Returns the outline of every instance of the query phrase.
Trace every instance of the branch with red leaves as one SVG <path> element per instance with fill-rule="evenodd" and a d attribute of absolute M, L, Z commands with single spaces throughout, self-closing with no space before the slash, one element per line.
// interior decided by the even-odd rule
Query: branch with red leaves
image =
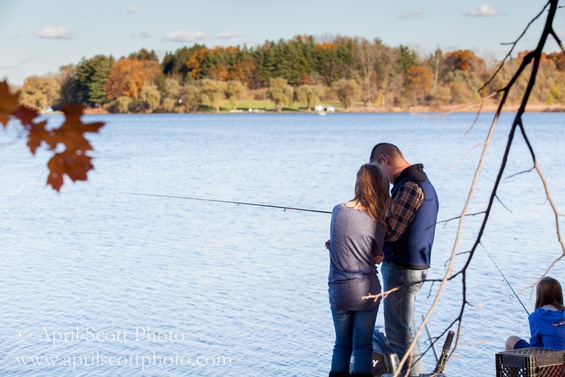
<path fill-rule="evenodd" d="M 82 105 L 64 105 L 62 109 L 66 119 L 60 127 L 48 128 L 47 120 L 35 121 L 39 114 L 34 110 L 19 104 L 19 93 L 11 93 L 9 86 L 5 81 L 0 83 L 0 122 L 5 129 L 11 119 L 18 119 L 27 134 L 27 146 L 34 155 L 38 148 L 44 145 L 54 154 L 47 164 L 49 171 L 47 183 L 58 192 L 64 183 L 65 174 L 73 181 L 86 181 L 88 172 L 93 169 L 92 157 L 86 154 L 94 149 L 85 136 L 86 133 L 97 133 L 104 123 L 100 122 L 88 123 L 83 123 L 81 118 L 84 113 Z"/>

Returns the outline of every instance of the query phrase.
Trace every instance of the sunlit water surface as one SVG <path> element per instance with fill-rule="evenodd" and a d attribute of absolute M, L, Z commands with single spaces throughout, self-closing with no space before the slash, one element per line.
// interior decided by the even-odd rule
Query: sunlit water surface
<path fill-rule="evenodd" d="M 128 194 L 137 193 L 199 197 L 327 210 L 351 198 L 357 168 L 367 161 L 373 144 L 384 141 L 397 144 L 410 162 L 422 162 L 440 197 L 440 220 L 449 220 L 462 213 L 493 114 L 483 114 L 473 128 L 474 114 L 452 114 L 443 119 L 405 115 L 273 115 L 139 115 L 87 116 L 86 120 L 107 122 L 100 134 L 92 136 L 95 170 L 87 183 L 66 184 L 59 195 L 45 186 L 47 152 L 32 157 L 13 125 L 2 133 L 0 175 L 2 183 L 0 237 L 0 374 L 24 376 L 324 376 L 328 373 L 334 336 L 327 294 L 328 255 L 323 243 L 329 236 L 329 215 L 323 214 Z M 534 165 L 521 135 L 517 134 L 488 225 L 467 273 L 465 310 L 457 350 L 445 369 L 449 376 L 495 376 L 495 358 L 508 334 L 528 335 L 527 314 L 488 256 L 488 250 L 529 311 L 534 310 L 530 286 L 562 252 L 557 240 L 553 215 L 537 173 L 527 171 Z M 526 114 L 525 126 L 558 210 L 565 208 L 563 141 L 565 114 Z M 484 210 L 498 170 L 513 115 L 508 113 L 500 119 L 468 209 L 472 215 Z M 462 285 L 459 277 L 447 285 L 430 319 L 430 332 L 436 337 L 461 313 Z M 459 222 L 452 219 L 438 224 L 430 279 L 442 279 L 454 246 Z M 466 217 L 457 247 L 454 271 L 460 270 L 478 233 L 483 215 Z M 418 297 L 418 318 L 431 307 L 440 284 L 427 283 Z M 549 273 L 563 280 L 563 261 Z M 430 372 L 436 362 L 430 352 L 424 358 Z M 424 350 L 430 344 L 424 332 L 420 343 Z M 60 116 L 51 116 L 49 122 L 61 122 Z"/>

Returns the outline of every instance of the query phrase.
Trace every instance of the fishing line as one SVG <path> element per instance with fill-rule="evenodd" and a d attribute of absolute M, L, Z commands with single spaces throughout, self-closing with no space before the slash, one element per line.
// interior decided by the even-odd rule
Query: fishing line
<path fill-rule="evenodd" d="M 491 255 L 483 244 L 479 242 L 479 243 L 487 254 L 501 275 L 505 281 L 512 291 L 514 295 L 520 303 L 526 312 L 529 317 L 530 313 L 529 312 L 509 282 L 506 277 L 497 264 Z"/>
<path fill-rule="evenodd" d="M 330 214 L 333 212 L 313 209 L 301 208 L 295 207 L 274 205 L 258 203 L 234 201 L 216 199 L 182 196 L 142 193 L 126 192 L 121 194 L 153 197 L 178 199 L 198 201 L 234 204 L 239 205 L 260 207 L 288 210 L 310 212 L 317 213 Z M 530 314 L 510 283 L 492 256 L 483 244 L 479 243 L 487 254 L 500 274 L 528 315 Z"/>
<path fill-rule="evenodd" d="M 126 192 L 122 194 L 164 198 L 168 198 L 189 200 L 211 202 L 222 203 L 226 203 L 240 205 L 250 206 L 263 207 L 287 210 L 299 211 L 328 214 L 330 214 L 333 212 L 312 209 L 300 208 L 287 206 L 283 206 L 264 204 L 258 203 L 244 202 L 213 199 L 193 197 L 182 196 L 168 195 L 150 194 L 146 193 L 138 193 Z"/>

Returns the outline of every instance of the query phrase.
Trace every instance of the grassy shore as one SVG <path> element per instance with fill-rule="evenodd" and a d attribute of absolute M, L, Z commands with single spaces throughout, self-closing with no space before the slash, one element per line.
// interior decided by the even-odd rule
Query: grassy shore
<path fill-rule="evenodd" d="M 494 102 L 486 102 L 482 104 L 478 101 L 466 104 L 456 105 L 426 106 L 392 107 L 387 107 L 365 106 L 358 102 L 348 109 L 344 109 L 338 102 L 329 102 L 325 101 L 320 104 L 326 108 L 333 106 L 337 112 L 344 113 L 399 113 L 403 112 L 416 113 L 439 112 L 475 112 L 479 111 L 486 112 L 495 112 L 498 108 L 499 104 Z M 275 112 L 276 110 L 274 103 L 268 100 L 246 100 L 237 102 L 235 111 L 250 112 L 249 109 L 257 110 L 267 112 Z M 565 112 L 565 105 L 529 104 L 526 109 L 527 112 Z M 295 112 L 308 112 L 313 110 L 307 108 L 305 104 L 294 103 L 290 106 L 282 108 L 282 113 Z M 503 112 L 514 112 L 518 110 L 519 105 L 504 105 Z M 232 111 L 232 105 L 226 101 L 222 106 L 220 112 L 228 112 Z"/>
<path fill-rule="evenodd" d="M 344 109 L 339 103 L 331 101 L 325 101 L 320 104 L 326 108 L 332 106 L 340 113 L 400 113 L 404 112 L 413 113 L 421 113 L 438 112 L 443 113 L 470 112 L 495 112 L 498 107 L 498 103 L 492 102 L 486 102 L 482 104 L 478 101 L 466 104 L 456 105 L 426 106 L 392 107 L 385 107 L 365 106 L 361 103 L 357 103 L 349 109 Z M 235 110 L 230 102 L 224 100 L 219 113 L 241 112 L 239 113 L 260 112 L 266 112 L 271 113 L 276 112 L 276 108 L 273 102 L 268 100 L 256 100 L 249 99 L 236 102 Z M 529 104 L 526 108 L 526 112 L 565 112 L 565 105 Z M 283 107 L 282 113 L 288 113 L 311 112 L 312 110 L 307 108 L 306 105 L 294 102 L 292 105 Z M 105 114 L 109 112 L 103 108 L 93 108 L 84 110 L 86 114 Z M 504 105 L 503 112 L 516 112 L 519 106 L 514 104 L 510 105 Z M 205 108 L 199 113 L 215 113 L 214 108 Z"/>

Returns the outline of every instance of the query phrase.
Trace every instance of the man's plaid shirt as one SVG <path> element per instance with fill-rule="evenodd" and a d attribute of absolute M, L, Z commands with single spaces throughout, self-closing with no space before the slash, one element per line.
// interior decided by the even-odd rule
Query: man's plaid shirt
<path fill-rule="evenodd" d="M 416 212 L 419 208 L 424 200 L 424 194 L 422 189 L 414 182 L 409 181 L 402 184 L 397 191 L 393 199 L 393 204 L 390 212 L 387 218 L 387 225 L 388 225 L 385 237 L 386 241 L 392 242 L 398 240 L 404 233 L 414 218 Z"/>

